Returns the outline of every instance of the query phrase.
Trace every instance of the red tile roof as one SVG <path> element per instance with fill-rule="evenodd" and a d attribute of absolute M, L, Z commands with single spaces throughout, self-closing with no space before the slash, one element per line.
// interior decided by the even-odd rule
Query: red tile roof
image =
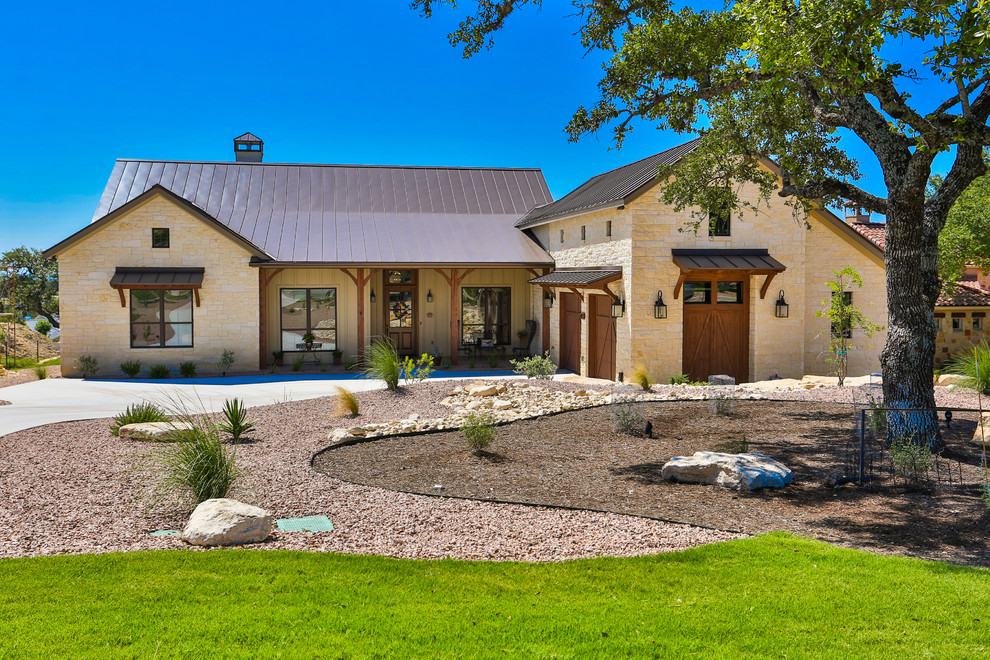
<path fill-rule="evenodd" d="M 959 282 L 955 291 L 952 295 L 948 295 L 944 294 L 940 295 L 936 302 L 936 307 L 979 307 L 990 306 L 990 291 L 981 288 L 974 284 Z"/>
<path fill-rule="evenodd" d="M 876 245 L 882 250 L 885 249 L 885 223 L 878 223 L 874 222 L 864 223 L 860 223 L 852 222 L 848 225 Z"/>

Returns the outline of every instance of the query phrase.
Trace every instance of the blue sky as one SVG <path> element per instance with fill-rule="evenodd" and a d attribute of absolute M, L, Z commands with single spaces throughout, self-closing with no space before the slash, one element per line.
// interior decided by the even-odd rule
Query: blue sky
<path fill-rule="evenodd" d="M 408 1 L 261 3 L 63 3 L 11 3 L 5 10 L 5 37 L 0 43 L 0 87 L 5 91 L 0 113 L 0 252 L 22 244 L 44 249 L 89 223 L 116 157 L 188 160 L 232 160 L 232 138 L 248 130 L 265 139 L 265 161 L 390 164 L 541 167 L 555 197 L 561 197 L 590 176 L 667 148 L 688 139 L 641 126 L 617 152 L 606 133 L 571 144 L 562 130 L 579 104 L 593 104 L 601 65 L 596 58 L 586 58 L 575 36 L 569 3 L 549 2 L 541 12 L 529 11 L 513 19 L 492 49 L 466 61 L 445 39 L 458 20 L 447 10 L 426 21 L 408 7 Z M 874 176 L 865 187 L 883 193 L 874 168 L 866 171 Z"/>

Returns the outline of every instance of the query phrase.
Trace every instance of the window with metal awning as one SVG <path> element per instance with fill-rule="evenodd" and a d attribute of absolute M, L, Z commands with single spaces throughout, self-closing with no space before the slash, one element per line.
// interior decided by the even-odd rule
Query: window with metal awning
<path fill-rule="evenodd" d="M 616 295 L 608 288 L 608 284 L 620 280 L 622 276 L 622 267 L 600 267 L 591 268 L 558 269 L 548 274 L 531 279 L 529 283 L 540 286 L 549 297 L 554 298 L 553 288 L 560 288 L 566 289 L 576 294 L 583 299 L 583 290 L 592 290 L 596 293 L 603 293 L 608 295 L 615 301 Z"/>
<path fill-rule="evenodd" d="M 201 267 L 182 267 L 168 268 L 146 267 L 117 267 L 110 281 L 110 286 L 118 291 L 122 307 L 126 307 L 126 301 L 125 290 L 177 290 L 184 289 L 193 291 L 196 307 L 200 307 L 200 298 L 199 291 L 202 286 L 205 270 Z"/>
<path fill-rule="evenodd" d="M 769 255 L 769 251 L 765 249 L 674 249 L 672 253 L 673 262 L 679 267 L 680 273 L 674 289 L 674 299 L 678 299 L 682 287 L 687 278 L 709 277 L 714 280 L 737 276 L 764 275 L 765 279 L 760 290 L 760 298 L 764 299 L 771 282 L 777 274 L 786 270 L 786 266 Z"/>

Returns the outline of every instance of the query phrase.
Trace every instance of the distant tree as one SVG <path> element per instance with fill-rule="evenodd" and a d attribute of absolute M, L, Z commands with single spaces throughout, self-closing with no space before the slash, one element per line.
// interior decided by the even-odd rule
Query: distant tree
<path fill-rule="evenodd" d="M 934 0 L 862 0 L 731 0 L 718 10 L 697 9 L 664 0 L 570 0 L 582 24 L 578 34 L 584 48 L 605 54 L 599 99 L 591 108 L 579 107 L 566 129 L 573 140 L 611 125 L 617 145 L 641 121 L 665 130 L 702 135 L 698 147 L 673 167 L 660 168 L 659 175 L 668 180 L 661 197 L 678 208 L 749 210 L 749 206 L 727 182 L 751 182 L 759 186 L 761 202 L 777 194 L 798 210 L 850 200 L 866 210 L 886 216 L 887 340 L 881 355 L 885 404 L 892 407 L 934 409 L 933 369 L 935 340 L 934 305 L 939 293 L 938 240 L 951 206 L 972 181 L 987 171 L 981 152 L 990 142 L 990 52 L 990 2 Z M 448 38 L 469 57 L 487 47 L 515 11 L 545 4 L 540 0 L 474 0 L 468 16 Z M 839 139 L 859 139 L 872 153 L 881 168 L 886 195 L 874 195 L 855 183 L 862 173 Z M 938 420 L 933 412 L 889 420 L 892 434 L 924 440 L 938 437 Z M 936 155 L 952 153 L 952 168 L 931 195 L 925 196 Z M 439 5 L 464 6 L 454 0 L 416 0 L 411 4 L 427 16 Z"/>
<path fill-rule="evenodd" d="M 990 176 L 985 175 L 976 179 L 959 197 L 950 209 L 945 225 L 939 237 L 939 271 L 944 291 L 951 292 L 965 272 L 967 265 L 971 264 L 984 271 L 990 272 Z M 935 189 L 943 183 L 942 176 L 934 176 L 930 187 Z M 990 152 L 984 151 L 984 161 L 990 163 Z"/>
<path fill-rule="evenodd" d="M 44 317 L 54 327 L 59 327 L 58 270 L 56 261 L 44 259 L 39 250 L 22 246 L 0 254 L 0 266 L 15 266 L 16 288 L 18 315 L 22 317 L 26 315 Z"/>

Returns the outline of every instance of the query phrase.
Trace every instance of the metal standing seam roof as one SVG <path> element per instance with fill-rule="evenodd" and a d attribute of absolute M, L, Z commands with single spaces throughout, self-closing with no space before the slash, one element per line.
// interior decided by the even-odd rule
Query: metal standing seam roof
<path fill-rule="evenodd" d="M 672 254 L 673 261 L 682 271 L 713 270 L 783 271 L 787 269 L 782 263 L 771 257 L 767 249 L 673 249 Z"/>
<path fill-rule="evenodd" d="M 621 267 L 614 268 L 558 270 L 548 274 L 528 280 L 532 284 L 541 284 L 563 286 L 587 286 L 623 273 Z"/>
<path fill-rule="evenodd" d="M 192 267 L 182 268 L 171 268 L 117 267 L 110 281 L 111 287 L 120 288 L 155 287 L 160 288 L 175 285 L 185 288 L 200 287 L 204 277 L 205 269 Z"/>
<path fill-rule="evenodd" d="M 574 190 L 558 200 L 534 208 L 516 223 L 517 227 L 524 228 L 538 225 L 556 218 L 613 204 L 622 204 L 626 198 L 657 177 L 657 168 L 662 165 L 671 165 L 696 148 L 701 138 L 696 138 L 688 142 L 659 153 L 593 177 Z"/>
<path fill-rule="evenodd" d="M 513 224 L 530 209 L 553 200 L 540 169 L 426 167 L 124 160 L 117 160 L 94 217 L 94 222 L 158 185 L 178 195 L 272 257 L 273 263 L 368 264 L 456 263 L 486 265 L 553 265 L 549 254 Z"/>

